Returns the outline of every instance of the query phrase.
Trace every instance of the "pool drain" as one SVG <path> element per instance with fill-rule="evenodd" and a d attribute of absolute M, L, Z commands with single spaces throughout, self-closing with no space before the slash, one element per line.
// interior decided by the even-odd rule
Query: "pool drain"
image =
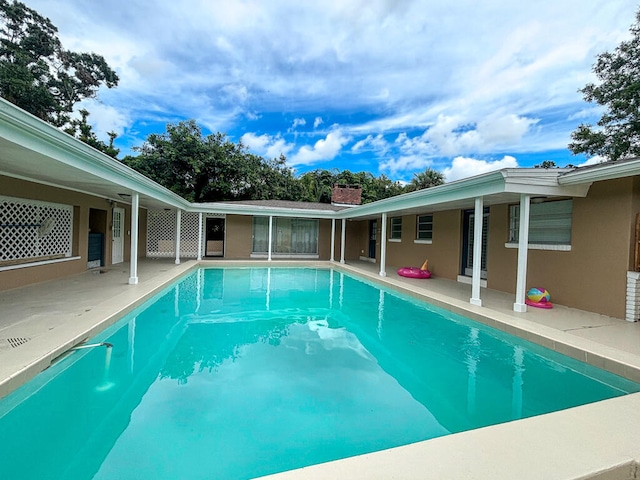
<path fill-rule="evenodd" d="M 30 338 L 24 337 L 10 337 L 12 338 L 0 339 L 0 348 L 4 347 L 7 348 L 16 348 L 26 343 L 30 340 Z"/>

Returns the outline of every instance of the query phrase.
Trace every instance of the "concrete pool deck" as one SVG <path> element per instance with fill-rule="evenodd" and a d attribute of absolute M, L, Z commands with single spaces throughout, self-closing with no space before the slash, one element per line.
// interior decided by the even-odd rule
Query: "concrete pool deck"
<path fill-rule="evenodd" d="M 592 478 L 602 480 L 640 478 L 640 394 L 634 394 L 550 414 L 452 435 L 414 444 L 280 474 L 272 478 L 390 478 L 557 479 Z M 168 260 L 143 260 L 139 266 L 139 285 L 128 285 L 128 264 L 122 264 L 106 269 L 90 271 L 62 280 L 43 283 L 0 293 L 0 397 L 4 396 L 49 366 L 52 361 L 73 346 L 91 337 L 196 265 L 194 260 L 177 265 Z M 327 262 L 240 262 L 221 260 L 201 262 L 211 266 L 259 265 L 264 266 L 297 265 L 325 266 L 356 273 L 485 323 L 640 382 L 640 324 L 557 306 L 551 310 L 530 309 L 525 315 L 512 312 L 513 295 L 482 289 L 483 308 L 469 304 L 471 286 L 444 279 L 415 280 L 398 277 L 390 266 L 384 279 L 377 274 L 377 265 L 361 262 L 343 265 Z"/>

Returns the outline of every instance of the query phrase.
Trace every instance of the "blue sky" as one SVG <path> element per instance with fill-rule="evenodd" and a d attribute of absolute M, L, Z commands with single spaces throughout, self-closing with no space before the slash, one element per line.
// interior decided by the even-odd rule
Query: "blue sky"
<path fill-rule="evenodd" d="M 494 0 L 445 2 L 441 0 L 327 0 L 319 3 L 300 0 L 203 0 L 152 2 L 137 0 L 110 0 L 106 2 L 30 0 L 25 3 L 52 20 L 66 49 L 99 52 L 121 77 L 117 88 L 101 90 L 98 99 L 84 102 L 97 133 L 105 141 L 107 131 L 117 131 L 121 156 L 142 143 L 149 133 L 164 133 L 166 124 L 194 118 L 206 133 L 222 131 L 234 141 L 242 140 L 252 152 L 269 158 L 284 154 L 297 173 L 320 168 L 370 172 L 404 182 L 429 166 L 442 172 L 449 181 L 503 167 L 530 166 L 551 159 L 561 166 L 599 160 L 573 156 L 567 149 L 571 133 L 581 122 L 596 123 L 602 112 L 584 101 L 578 90 L 595 79 L 591 70 L 597 54 L 613 49 L 628 37 L 638 4 L 628 0 Z"/>

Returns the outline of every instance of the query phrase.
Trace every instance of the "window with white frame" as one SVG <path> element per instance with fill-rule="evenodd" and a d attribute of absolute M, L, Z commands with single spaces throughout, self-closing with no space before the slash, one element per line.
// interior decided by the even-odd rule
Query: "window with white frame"
<path fill-rule="evenodd" d="M 402 224 L 402 217 L 394 217 L 390 219 L 390 234 L 389 238 L 392 240 L 401 240 Z"/>
<path fill-rule="evenodd" d="M 416 240 L 428 241 L 432 241 L 433 229 L 433 217 L 432 213 L 427 215 L 421 215 L 417 216 Z"/>
<path fill-rule="evenodd" d="M 529 244 L 552 245 L 571 245 L 572 207 L 573 202 L 570 198 L 569 200 L 553 201 L 538 203 L 531 203 L 530 207 L 529 230 Z M 520 210 L 520 205 L 511 205 L 510 210 L 510 224 L 509 243 L 517 243 L 519 240 Z"/>
<path fill-rule="evenodd" d="M 318 219 L 312 219 L 294 218 L 284 217 L 274 217 L 272 227 L 272 253 L 278 254 L 295 255 L 318 255 Z M 268 253 L 269 217 L 257 216 L 253 218 L 253 232 L 252 253 Z"/>

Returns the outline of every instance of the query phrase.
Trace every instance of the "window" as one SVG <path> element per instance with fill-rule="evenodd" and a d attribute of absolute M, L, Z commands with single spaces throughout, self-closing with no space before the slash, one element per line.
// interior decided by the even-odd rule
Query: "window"
<path fill-rule="evenodd" d="M 552 245 L 571 245 L 572 211 L 572 200 L 563 200 L 540 203 L 531 203 L 530 208 L 529 235 L 529 244 Z M 519 232 L 520 218 L 519 205 L 512 205 L 510 208 L 510 224 L 509 243 L 517 243 L 519 240 Z"/>
<path fill-rule="evenodd" d="M 433 214 L 423 215 L 417 216 L 416 240 L 432 240 L 433 228 Z"/>
<path fill-rule="evenodd" d="M 318 252 L 318 220 L 314 219 L 288 218 L 282 217 L 274 217 L 272 227 L 272 253 L 281 254 L 301 254 L 306 255 L 311 254 L 316 255 Z M 269 221 L 269 217 L 253 217 L 253 232 L 252 253 L 268 253 L 268 243 Z"/>
<path fill-rule="evenodd" d="M 269 221 L 269 217 L 259 217 L 253 216 L 253 232 L 252 253 L 268 253 L 268 241 Z"/>
<path fill-rule="evenodd" d="M 394 217 L 390 219 L 390 239 L 395 240 L 401 240 L 402 224 L 402 217 Z"/>

